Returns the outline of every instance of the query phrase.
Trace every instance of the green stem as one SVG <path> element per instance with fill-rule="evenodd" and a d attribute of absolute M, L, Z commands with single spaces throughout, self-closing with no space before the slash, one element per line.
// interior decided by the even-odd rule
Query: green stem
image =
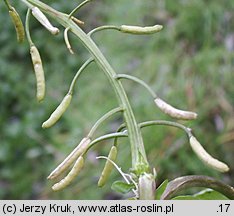
<path fill-rule="evenodd" d="M 98 143 L 105 140 L 110 139 L 117 137 L 128 137 L 128 135 L 127 131 L 122 131 L 124 132 L 120 132 L 107 134 L 97 138 L 91 142 L 87 150 L 86 149 L 86 153 L 91 147 L 97 143 Z"/>
<path fill-rule="evenodd" d="M 25 29 L 27 38 L 30 45 L 31 46 L 35 45 L 34 44 L 31 38 L 29 26 L 31 11 L 31 9 L 28 9 L 27 12 L 25 23 Z"/>
<path fill-rule="evenodd" d="M 186 127 L 186 126 L 183 125 L 176 122 L 174 122 L 163 120 L 155 120 L 153 121 L 149 121 L 143 122 L 138 124 L 140 128 L 142 128 L 154 125 L 162 125 L 175 127 L 183 130 L 188 136 L 189 139 L 192 136 L 191 129 Z M 127 125 L 123 124 L 121 125 L 120 125 L 116 132 L 120 132 L 127 127 L 125 126 Z M 117 146 L 118 142 L 117 144 L 118 137 L 115 137 L 114 141 L 114 145 Z"/>
<path fill-rule="evenodd" d="M 73 79 L 69 89 L 68 94 L 72 94 L 73 92 L 74 87 L 77 80 L 81 74 L 88 65 L 94 61 L 94 60 L 95 59 L 91 58 L 87 60 L 81 67 L 77 72 Z"/>
<path fill-rule="evenodd" d="M 110 29 L 115 30 L 116 30 L 120 31 L 120 27 L 112 25 L 104 25 L 106 26 L 101 26 L 94 29 L 90 31 L 87 35 L 91 37 L 93 34 L 100 31 L 109 29 L 110 31 Z"/>
<path fill-rule="evenodd" d="M 188 137 L 192 136 L 191 131 L 191 129 L 181 124 L 174 122 L 162 120 L 154 120 L 156 121 L 151 121 L 143 122 L 139 124 L 139 127 L 142 128 L 153 125 L 163 125 L 175 127 L 181 129 L 186 132 L 186 133 L 188 136 Z"/>
<path fill-rule="evenodd" d="M 74 53 L 71 46 L 68 38 L 68 34 L 69 28 L 66 28 L 64 31 L 64 37 L 65 43 L 67 47 L 67 48 L 71 54 L 75 54 Z"/>
<path fill-rule="evenodd" d="M 86 4 L 90 2 L 91 1 L 93 0 L 86 0 L 80 4 L 69 14 L 69 18 L 71 18 L 74 13 L 76 12 L 82 7 Z"/>
<path fill-rule="evenodd" d="M 105 73 L 114 89 L 120 105 L 124 110 L 124 115 L 129 134 L 129 138 L 131 146 L 132 160 L 132 169 L 138 174 L 140 174 L 148 171 L 149 165 L 147 160 L 141 132 L 136 120 L 124 89 L 120 81 L 115 79 L 116 73 L 92 39 L 78 26 L 70 19 L 68 15 L 61 13 L 57 11 L 45 4 L 37 0 L 27 0 L 32 4 L 38 7 L 43 11 L 49 15 L 66 28 L 69 27 L 72 32 L 77 36 L 93 57 L 99 66 Z"/>
<path fill-rule="evenodd" d="M 27 0 L 21 0 L 22 2 L 26 4 L 29 9 L 32 9 L 33 7 L 32 3 L 31 5 Z"/>
<path fill-rule="evenodd" d="M 8 9 L 9 10 L 13 10 L 11 9 L 12 7 L 9 2 L 8 0 L 4 0 L 5 3 Z"/>
<path fill-rule="evenodd" d="M 121 132 L 125 127 L 126 129 L 126 124 L 121 124 L 117 130 L 116 132 Z M 117 148 L 118 142 L 117 144 L 118 138 L 119 137 L 115 137 L 114 140 L 114 146 L 116 146 Z"/>
<path fill-rule="evenodd" d="M 110 117 L 116 113 L 119 112 L 123 111 L 124 110 L 120 107 L 113 109 L 100 118 L 94 125 L 90 131 L 88 135 L 89 138 L 91 138 L 96 130 L 100 125 L 101 124 Z"/>
<path fill-rule="evenodd" d="M 118 74 L 116 77 L 116 79 L 126 79 L 131 80 L 138 83 L 147 89 L 150 94 L 151 94 L 154 99 L 158 97 L 157 96 L 155 92 L 153 91 L 149 85 L 140 79 L 136 77 L 130 75 L 124 74 Z"/>

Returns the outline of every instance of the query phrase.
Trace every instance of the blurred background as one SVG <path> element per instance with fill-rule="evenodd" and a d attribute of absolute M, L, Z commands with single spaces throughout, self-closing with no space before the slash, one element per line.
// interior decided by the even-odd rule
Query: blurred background
<path fill-rule="evenodd" d="M 104 0 L 95 0 L 79 11 L 75 16 L 85 22 L 83 29 L 87 32 L 97 26 L 109 24 L 149 25 L 160 24 L 164 26 L 163 31 L 154 35 L 146 36 L 133 36 L 109 30 L 98 33 L 93 37 L 117 73 L 126 73 L 141 78 L 151 86 L 159 96 L 178 108 L 195 111 L 200 115 L 196 121 L 180 122 L 192 128 L 196 136 L 210 154 L 230 165 L 231 171 L 225 174 L 221 174 L 206 167 L 191 150 L 186 135 L 180 130 L 163 126 L 152 126 L 142 130 L 148 158 L 151 165 L 157 169 L 157 186 L 165 179 L 171 180 L 177 177 L 187 175 L 208 175 L 233 186 L 234 182 L 234 39 L 234 1 L 204 0 L 179 1 L 161 0 L 120 0 L 116 1 Z M 72 102 L 68 110 L 54 127 L 44 130 L 40 126 L 58 105 L 68 90 L 71 81 L 77 70 L 88 57 L 88 53 L 74 35 L 69 35 L 75 55 L 70 55 L 64 43 L 62 27 L 53 22 L 62 31 L 56 38 L 46 31 L 35 19 L 31 19 L 31 37 L 40 51 L 44 66 L 47 87 L 46 98 L 42 103 L 37 103 L 36 96 L 35 78 L 29 53 L 29 46 L 26 40 L 23 44 L 17 44 L 15 31 L 5 6 L 1 1 L 0 8 L 0 167 L 0 199 L 121 199 L 123 195 L 110 191 L 111 183 L 122 178 L 116 170 L 112 172 L 110 182 L 102 190 L 96 186 L 105 161 L 94 159 L 99 155 L 107 155 L 112 144 L 112 140 L 102 142 L 90 151 L 87 157 L 84 169 L 75 182 L 63 191 L 54 193 L 51 189 L 52 183 L 45 178 L 65 157 L 89 131 L 93 124 L 105 113 L 117 105 L 115 96 L 106 78 L 95 64 L 90 65 L 77 82 Z M 171 120 L 156 107 L 150 95 L 141 86 L 126 80 L 124 84 L 138 122 L 158 119 Z M 129 143 L 127 139 L 120 139 L 119 151 L 117 163 L 125 173 L 131 166 Z M 121 115 L 116 115 L 98 129 L 96 136 L 115 131 L 122 122 Z M 81 1 L 47 0 L 46 3 L 61 11 L 68 13 Z M 27 8 L 19 1 L 12 2 L 24 21 Z"/>

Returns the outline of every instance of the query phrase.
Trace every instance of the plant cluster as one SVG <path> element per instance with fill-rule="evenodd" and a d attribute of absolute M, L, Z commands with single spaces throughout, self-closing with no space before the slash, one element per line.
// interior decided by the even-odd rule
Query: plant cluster
<path fill-rule="evenodd" d="M 156 190 L 157 174 L 156 169 L 151 167 L 148 161 L 142 136 L 141 129 L 153 125 L 165 125 L 171 127 L 175 127 L 184 131 L 188 137 L 190 145 L 195 154 L 208 166 L 220 172 L 228 172 L 229 168 L 226 164 L 214 158 L 206 151 L 193 134 L 191 129 L 175 121 L 153 120 L 139 123 L 137 122 L 127 95 L 121 81 L 126 79 L 137 83 L 147 90 L 158 108 L 163 112 L 172 118 L 186 120 L 193 120 L 197 118 L 197 113 L 178 109 L 166 102 L 154 92 L 150 86 L 139 78 L 125 74 L 117 74 L 92 38 L 92 35 L 104 30 L 113 30 L 128 34 L 141 35 L 158 33 L 164 28 L 160 25 L 148 26 L 147 27 L 124 25 L 117 26 L 113 25 L 109 25 L 98 27 L 86 33 L 82 30 L 83 22 L 75 17 L 75 13 L 82 7 L 92 0 L 86 0 L 77 6 L 69 15 L 58 11 L 46 4 L 38 0 L 20 0 L 28 9 L 26 17 L 25 27 L 26 37 L 29 43 L 31 57 L 35 73 L 36 81 L 36 97 L 39 102 L 43 101 L 46 94 L 46 88 L 44 71 L 40 54 L 36 46 L 31 37 L 30 30 L 30 17 L 32 16 L 40 22 L 51 34 L 55 35 L 59 34 L 60 30 L 52 25 L 47 17 L 47 15 L 64 27 L 64 40 L 70 54 L 75 54 L 69 41 L 68 33 L 73 33 L 80 41 L 89 52 L 90 57 L 81 67 L 74 76 L 67 93 L 61 102 L 47 120 L 42 124 L 42 128 L 49 128 L 58 122 L 71 103 L 75 85 L 80 76 L 91 63 L 95 63 L 103 72 L 107 77 L 115 93 L 119 106 L 111 110 L 98 119 L 89 132 L 66 158 L 52 171 L 48 177 L 49 180 L 55 180 L 67 171 L 69 171 L 67 175 L 51 187 L 55 191 L 62 190 L 70 184 L 84 168 L 85 164 L 85 158 L 88 151 L 103 140 L 114 139 L 113 145 L 108 156 L 100 156 L 96 159 L 105 159 L 106 162 L 97 185 L 101 187 L 105 185 L 113 168 L 116 168 L 122 176 L 125 182 L 115 181 L 112 186 L 113 189 L 124 193 L 132 192 L 132 199 L 171 199 L 180 191 L 185 188 L 196 186 L 210 188 L 221 193 L 230 199 L 234 199 L 234 189 L 227 185 L 210 177 L 204 176 L 189 176 L 181 177 L 170 182 L 164 181 Z M 118 165 L 116 159 L 119 147 L 118 140 L 119 137 L 128 137 L 130 141 L 132 165 L 128 173 L 124 173 Z M 124 118 L 124 124 L 120 125 L 118 130 L 112 133 L 106 134 L 96 138 L 95 133 L 98 127 L 102 124 L 109 118 L 117 113 L 121 113 Z M 24 27 L 19 15 L 14 7 L 10 4 L 8 0 L 4 0 L 16 30 L 18 42 L 22 42 L 25 38 Z"/>

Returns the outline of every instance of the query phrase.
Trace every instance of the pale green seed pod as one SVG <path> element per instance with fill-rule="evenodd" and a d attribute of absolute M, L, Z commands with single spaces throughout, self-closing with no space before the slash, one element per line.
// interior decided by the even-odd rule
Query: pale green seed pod
<path fill-rule="evenodd" d="M 139 186 L 139 199 L 142 200 L 154 200 L 155 198 L 155 192 L 156 186 L 155 179 L 153 175 L 148 173 L 144 173 L 144 174 L 140 176 L 139 181 L 138 188 Z"/>
<path fill-rule="evenodd" d="M 42 124 L 42 128 L 48 128 L 52 126 L 59 120 L 70 104 L 72 97 L 72 95 L 71 94 L 67 94 L 63 99 L 61 103 L 59 105 L 51 115 L 48 120 L 47 120 Z"/>
<path fill-rule="evenodd" d="M 12 20 L 15 27 L 16 32 L 17 36 L 17 40 L 20 44 L 21 43 L 24 41 L 25 36 L 24 27 L 22 23 L 21 19 L 19 15 L 15 9 L 14 7 L 11 7 L 9 11 L 9 14 Z"/>
<path fill-rule="evenodd" d="M 229 171 L 229 167 L 224 163 L 214 158 L 209 154 L 206 151 L 194 136 L 191 136 L 190 139 L 190 144 L 193 150 L 196 154 L 204 163 L 205 164 L 212 168 L 221 172 L 227 172 Z"/>
<path fill-rule="evenodd" d="M 59 182 L 53 185 L 52 189 L 55 191 L 58 191 L 63 189 L 69 185 L 77 176 L 80 172 L 84 165 L 84 160 L 82 156 L 80 156 L 75 163 L 73 167 L 66 177 Z"/>
<path fill-rule="evenodd" d="M 109 177 L 111 172 L 113 168 L 113 165 L 108 159 L 105 164 L 104 168 L 102 172 L 98 182 L 98 186 L 100 187 L 104 186 Z M 113 145 L 109 153 L 108 158 L 109 159 L 114 162 L 116 160 L 117 154 L 117 148 L 114 146 Z"/>
<path fill-rule="evenodd" d="M 73 151 L 66 157 L 64 161 L 57 166 L 55 170 L 53 170 L 49 176 L 48 175 L 47 179 L 53 179 L 57 177 L 63 173 L 74 161 L 86 151 L 89 146 L 90 142 L 91 142 L 90 138 L 83 138 L 81 141 Z"/>
<path fill-rule="evenodd" d="M 154 100 L 156 105 L 158 106 L 160 110 L 172 117 L 179 119 L 188 120 L 196 119 L 197 117 L 197 113 L 189 111 L 180 110 L 173 107 L 161 99 L 159 98 L 157 98 Z"/>
<path fill-rule="evenodd" d="M 35 18 L 49 31 L 54 35 L 57 35 L 59 33 L 59 29 L 53 26 L 52 25 L 45 15 L 42 12 L 39 8 L 35 7 L 34 7 L 30 10 L 32 10 L 32 13 Z"/>
<path fill-rule="evenodd" d="M 33 44 L 30 48 L 31 59 L 32 59 L 35 74 L 37 86 L 37 91 L 36 96 L 37 94 L 37 99 L 39 102 L 43 100 L 45 96 L 45 80 L 43 67 L 40 55 L 38 50 Z"/>
<path fill-rule="evenodd" d="M 144 27 L 137 26 L 121 25 L 120 27 L 120 31 L 124 33 L 135 34 L 141 35 L 142 34 L 151 34 L 156 33 L 162 30 L 163 26 L 159 25 L 150 26 Z"/>

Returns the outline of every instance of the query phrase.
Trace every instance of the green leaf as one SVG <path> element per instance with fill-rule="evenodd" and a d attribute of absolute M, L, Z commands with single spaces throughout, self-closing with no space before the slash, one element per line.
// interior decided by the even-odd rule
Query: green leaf
<path fill-rule="evenodd" d="M 137 200 L 137 198 L 135 197 L 132 197 L 128 198 L 128 200 Z"/>
<path fill-rule="evenodd" d="M 180 177 L 174 180 L 169 182 L 166 188 L 161 197 L 162 200 L 172 199 L 177 194 L 183 190 L 194 187 L 203 187 L 212 189 L 220 193 L 221 193 L 231 200 L 234 199 L 234 188 L 228 185 L 213 178 L 206 176 L 190 175 L 192 176 L 188 176 Z"/>
<path fill-rule="evenodd" d="M 203 190 L 193 195 L 178 196 L 172 199 L 175 200 L 228 200 L 225 196 L 218 192 L 211 189 L 206 189 L 204 190 Z"/>
<path fill-rule="evenodd" d="M 211 189 L 207 189 L 203 190 L 193 196 L 201 200 L 228 200 L 228 198 L 219 192 Z"/>
<path fill-rule="evenodd" d="M 116 181 L 112 184 L 111 189 L 113 190 L 120 193 L 127 193 L 131 190 L 135 188 L 135 185 L 134 184 L 130 184 L 120 181 Z"/>
<path fill-rule="evenodd" d="M 183 195 L 179 196 L 178 196 L 172 199 L 173 200 L 200 200 L 192 195 L 186 195 L 182 196 Z"/>
<path fill-rule="evenodd" d="M 156 193 L 155 198 L 156 200 L 160 200 L 161 195 L 162 195 L 166 188 L 168 183 L 168 179 L 167 179 L 163 181 L 160 186 L 156 189 Z"/>

